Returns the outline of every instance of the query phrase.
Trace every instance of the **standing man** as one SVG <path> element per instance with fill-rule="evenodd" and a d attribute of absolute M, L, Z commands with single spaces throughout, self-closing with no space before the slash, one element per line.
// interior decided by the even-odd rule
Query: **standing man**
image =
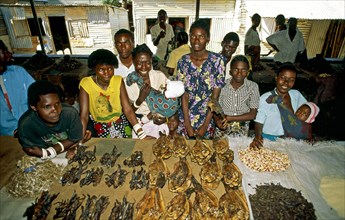
<path fill-rule="evenodd" d="M 189 45 L 188 44 L 188 34 L 184 31 L 182 31 L 178 33 L 176 38 L 177 42 L 177 48 L 171 52 L 166 67 L 167 65 L 169 75 L 172 76 L 176 77 L 177 75 L 177 63 L 182 56 L 191 52 L 191 49 Z"/>
<path fill-rule="evenodd" d="M 297 27 L 297 18 L 290 18 L 288 22 L 288 29 L 277 32 L 273 34 L 266 38 L 267 41 L 277 52 L 274 57 L 274 61 L 279 65 L 286 62 L 295 63 L 296 59 L 296 56 L 301 54 L 305 52 L 305 46 L 303 36 Z"/>
<path fill-rule="evenodd" d="M 228 32 L 224 37 L 222 42 L 221 43 L 222 49 L 221 54 L 223 55 L 224 59 L 225 67 L 226 65 L 225 72 L 225 80 L 230 78 L 231 77 L 230 70 L 230 62 L 232 58 L 232 56 L 236 51 L 239 44 L 239 37 L 237 33 L 233 32 Z"/>
<path fill-rule="evenodd" d="M 132 54 L 132 53 L 134 46 L 134 36 L 132 32 L 128 30 L 124 29 L 121 29 L 116 32 L 114 36 L 115 46 L 118 53 L 117 57 L 118 61 L 119 61 L 118 66 L 115 70 L 114 75 L 118 75 L 123 77 L 123 78 L 127 76 L 127 75 L 135 70 L 133 63 Z"/>
<path fill-rule="evenodd" d="M 170 24 L 166 23 L 167 18 L 167 14 L 165 10 L 161 9 L 158 13 L 158 23 L 151 28 L 150 31 L 153 43 L 157 48 L 156 54 L 155 54 L 160 60 L 164 60 L 167 53 L 167 47 L 169 42 L 172 41 L 175 35 L 172 27 Z"/>
<path fill-rule="evenodd" d="M 27 91 L 29 86 L 35 81 L 27 71 L 23 68 L 19 66 L 15 65 L 9 65 L 12 59 L 12 55 L 2 40 L 0 40 L 0 136 L 13 136 L 15 131 L 17 128 L 19 119 L 24 112 L 28 110 L 28 106 Z"/>
<path fill-rule="evenodd" d="M 258 32 L 256 28 L 260 25 L 261 20 L 261 16 L 259 14 L 255 13 L 252 17 L 252 25 L 248 30 L 245 36 L 245 43 L 244 41 L 245 46 L 244 50 L 245 54 L 246 55 L 250 56 L 252 60 L 251 61 L 253 69 L 255 69 L 256 64 L 259 64 L 260 58 L 260 49 L 261 51 L 260 44 L 260 38 Z"/>

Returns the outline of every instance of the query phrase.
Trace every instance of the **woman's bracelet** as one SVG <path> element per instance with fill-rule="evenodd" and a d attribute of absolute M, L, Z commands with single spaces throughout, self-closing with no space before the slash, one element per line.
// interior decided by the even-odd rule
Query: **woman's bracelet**
<path fill-rule="evenodd" d="M 138 109 L 140 106 L 139 104 L 139 107 L 136 103 L 137 100 L 136 99 L 133 103 L 133 106 Z"/>
<path fill-rule="evenodd" d="M 139 139 L 144 139 L 146 136 L 145 132 L 142 130 L 139 132 L 138 131 L 137 137 L 138 135 Z"/>
<path fill-rule="evenodd" d="M 42 152 L 42 156 L 41 159 L 43 160 L 48 159 L 48 154 L 46 149 L 42 148 L 41 147 Z"/>
<path fill-rule="evenodd" d="M 142 128 L 143 127 L 139 124 L 141 123 L 138 123 L 134 125 L 133 128 L 139 139 L 142 139 L 146 137 L 146 135 Z"/>
<path fill-rule="evenodd" d="M 64 150 L 64 146 L 61 142 L 57 142 L 57 144 L 59 144 L 61 148 L 61 151 L 59 152 L 63 152 Z"/>
<path fill-rule="evenodd" d="M 57 156 L 56 150 L 52 147 L 50 147 L 46 149 L 50 154 L 48 157 L 49 158 L 53 158 Z"/>

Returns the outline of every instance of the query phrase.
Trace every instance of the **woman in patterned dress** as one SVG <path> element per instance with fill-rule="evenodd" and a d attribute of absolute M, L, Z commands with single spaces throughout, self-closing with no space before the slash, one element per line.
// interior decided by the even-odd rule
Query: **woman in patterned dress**
<path fill-rule="evenodd" d="M 212 116 L 212 112 L 207 107 L 207 103 L 210 98 L 218 99 L 221 89 L 224 85 L 224 72 L 225 68 L 223 59 L 221 55 L 207 50 L 206 47 L 210 39 L 210 35 L 209 26 L 202 21 L 198 20 L 193 23 L 190 29 L 190 35 L 191 53 L 185 55 L 179 60 L 177 70 L 177 78 L 185 84 L 185 92 L 182 97 L 182 108 L 179 113 L 180 123 L 179 128 L 179 132 L 190 138 L 193 138 L 197 137 L 207 139 L 211 139 L 214 137 L 215 129 L 215 125 Z"/>

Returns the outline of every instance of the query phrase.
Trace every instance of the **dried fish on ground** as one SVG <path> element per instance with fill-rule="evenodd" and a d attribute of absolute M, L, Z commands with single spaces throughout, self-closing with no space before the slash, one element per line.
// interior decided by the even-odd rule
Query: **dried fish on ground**
<path fill-rule="evenodd" d="M 219 159 L 225 162 L 225 163 L 229 163 L 233 162 L 234 157 L 234 153 L 233 150 L 231 150 L 227 139 L 221 138 L 217 138 L 213 140 L 213 144 L 212 146 L 214 150 L 217 154 Z"/>
<path fill-rule="evenodd" d="M 249 195 L 249 198 L 254 219 L 281 219 L 285 220 L 296 219 L 309 219 L 311 220 L 316 219 L 315 211 L 312 203 L 308 202 L 302 195 L 301 192 L 298 192 L 294 189 L 289 189 L 282 186 L 278 184 L 268 184 L 264 185 L 256 186 L 256 191 L 254 195 Z"/>
<path fill-rule="evenodd" d="M 63 187 L 64 186 L 67 184 L 72 184 L 77 183 L 80 179 L 82 174 L 87 168 L 88 167 L 83 167 L 83 164 L 79 163 L 79 165 L 77 166 L 72 167 L 63 174 L 60 181 Z"/>
<path fill-rule="evenodd" d="M 153 154 L 157 157 L 159 157 L 163 159 L 167 159 L 171 157 L 173 153 L 173 146 L 171 142 L 171 140 L 167 135 L 163 134 L 161 134 L 161 135 L 152 147 Z"/>
<path fill-rule="evenodd" d="M 184 136 L 180 135 L 178 135 L 174 137 L 173 145 L 172 149 L 173 151 L 173 155 L 176 157 L 186 157 L 188 154 L 190 150 L 186 140 Z"/>
<path fill-rule="evenodd" d="M 56 212 L 54 216 L 53 215 L 53 219 L 63 218 L 64 219 L 76 219 L 76 212 L 83 202 L 85 198 L 85 196 L 82 198 L 77 195 L 75 191 L 74 192 L 70 199 L 68 200 L 64 200 L 60 202 L 57 202 L 57 206 L 55 208 Z"/>
<path fill-rule="evenodd" d="M 250 149 L 248 146 L 246 149 L 242 150 L 239 151 L 239 157 L 242 163 L 243 163 L 249 168 L 256 171 L 261 172 L 277 172 L 286 170 L 290 165 L 290 161 L 288 156 L 286 153 L 282 153 L 278 151 L 269 149 L 264 147 L 262 147 L 258 149 Z"/>
<path fill-rule="evenodd" d="M 137 211 L 136 218 L 134 219 L 141 220 L 153 220 L 160 219 L 165 210 L 165 205 L 161 190 L 158 187 L 148 188 L 142 199 L 138 202 L 136 206 Z"/>
<path fill-rule="evenodd" d="M 195 218 L 198 219 L 217 219 L 221 216 L 220 215 L 218 208 L 218 200 L 216 196 L 209 190 L 208 189 L 204 189 L 199 182 L 198 183 L 194 176 L 193 175 L 192 179 L 192 182 L 195 189 L 195 199 L 193 203 L 193 208 L 195 211 Z"/>
<path fill-rule="evenodd" d="M 223 176 L 222 181 L 224 185 L 226 191 L 228 191 L 230 189 L 236 189 L 241 186 L 242 182 L 242 174 L 239 168 L 233 163 L 226 163 L 228 164 L 224 164 L 222 168 L 222 174 Z"/>
<path fill-rule="evenodd" d="M 93 214 L 91 219 L 93 220 L 97 220 L 101 219 L 101 214 L 105 211 L 109 204 L 109 197 L 105 196 L 101 196 L 96 202 L 95 207 L 93 211 Z"/>
<path fill-rule="evenodd" d="M 201 185 L 205 188 L 214 190 L 218 187 L 220 182 L 222 178 L 222 171 L 220 166 L 216 159 L 216 154 L 213 154 L 209 161 L 208 161 L 203 165 L 201 170 L 200 173 Z"/>
<path fill-rule="evenodd" d="M 37 158 L 26 155 L 17 161 L 17 169 L 13 176 L 11 177 L 9 182 L 6 186 L 6 190 L 12 195 L 16 197 L 39 197 L 43 191 L 49 191 L 53 183 L 58 181 L 62 174 L 64 168 L 63 166 L 54 164 L 51 160 L 49 160 L 42 162 L 37 162 Z"/>
<path fill-rule="evenodd" d="M 75 156 L 67 162 L 70 163 L 68 164 L 75 162 L 81 163 L 84 165 L 90 164 L 95 161 L 96 161 L 96 147 L 95 145 L 93 151 L 86 151 L 87 147 L 88 146 L 82 145 L 77 148 L 77 152 Z"/>
<path fill-rule="evenodd" d="M 173 173 L 170 174 L 169 178 L 168 187 L 171 192 L 183 192 L 187 190 L 190 187 L 191 183 L 192 174 L 192 170 L 190 166 L 185 157 L 183 157 L 179 159 L 179 161 L 174 164 L 174 169 Z"/>
<path fill-rule="evenodd" d="M 162 219 L 167 220 L 179 220 L 192 219 L 193 215 L 193 209 L 191 201 L 189 200 L 190 194 L 183 193 L 179 193 L 175 196 L 174 196 L 172 200 L 167 204 L 165 212 L 162 218 Z"/>
<path fill-rule="evenodd" d="M 102 178 L 104 172 L 102 168 L 100 167 L 95 168 L 97 169 L 93 168 L 90 170 L 85 171 L 86 176 L 82 179 L 80 181 L 80 187 L 85 186 L 83 185 L 88 185 L 92 183 L 94 185 L 92 186 L 97 186 L 100 182 Z"/>
<path fill-rule="evenodd" d="M 249 208 L 246 199 L 245 194 L 240 190 L 230 190 L 220 197 L 219 202 L 219 210 L 222 217 L 221 219 L 224 220 L 248 220 L 250 216 L 249 212 Z"/>
<path fill-rule="evenodd" d="M 190 153 L 191 161 L 196 163 L 201 166 L 209 160 L 213 154 L 214 151 L 213 150 L 205 141 L 201 140 L 196 140 L 195 144 L 191 149 Z"/>
<path fill-rule="evenodd" d="M 118 152 L 118 150 L 116 146 L 114 146 L 112 151 L 111 154 L 107 153 L 106 153 L 101 157 L 100 161 L 101 165 L 108 167 L 114 167 L 115 164 L 117 160 L 122 153 L 123 152 Z"/>
<path fill-rule="evenodd" d="M 111 220 L 128 220 L 133 219 L 134 209 L 134 202 L 132 203 L 128 202 L 125 196 L 124 195 L 122 202 L 122 203 L 117 200 L 117 198 L 115 202 L 110 215 L 108 219 Z"/>
<path fill-rule="evenodd" d="M 132 174 L 132 178 L 129 183 L 130 186 L 129 186 L 131 190 L 135 190 L 144 188 L 144 187 L 148 186 L 148 178 L 146 170 L 142 169 L 144 168 L 142 166 L 141 169 L 137 171 L 134 168 Z"/>
<path fill-rule="evenodd" d="M 23 217 L 27 217 L 27 219 L 46 219 L 47 215 L 48 216 L 51 206 L 52 202 L 56 199 L 59 194 L 60 193 L 50 195 L 48 192 L 49 191 L 44 191 L 43 193 L 42 191 L 41 197 L 38 199 L 36 201 L 32 206 L 28 207 L 23 216 Z"/>
<path fill-rule="evenodd" d="M 118 163 L 118 169 L 110 175 L 106 174 L 105 181 L 106 185 L 109 187 L 113 186 L 115 189 L 124 184 L 126 177 L 128 173 L 129 172 L 121 168 L 121 167 Z"/>
<path fill-rule="evenodd" d="M 94 196 L 90 196 L 88 193 L 85 207 L 81 206 L 82 211 L 80 216 L 79 219 L 80 220 L 91 220 L 92 218 L 92 211 L 94 210 L 95 204 L 97 200 L 97 196 L 93 195 Z"/>
<path fill-rule="evenodd" d="M 149 180 L 149 185 L 152 186 L 156 186 L 160 188 L 163 188 L 170 174 L 168 168 L 162 158 L 156 158 L 149 166 L 148 170 Z"/>
<path fill-rule="evenodd" d="M 127 166 L 130 167 L 140 166 L 145 165 L 144 159 L 143 156 L 143 152 L 141 151 L 136 151 L 129 156 L 131 157 L 126 158 L 123 163 Z"/>

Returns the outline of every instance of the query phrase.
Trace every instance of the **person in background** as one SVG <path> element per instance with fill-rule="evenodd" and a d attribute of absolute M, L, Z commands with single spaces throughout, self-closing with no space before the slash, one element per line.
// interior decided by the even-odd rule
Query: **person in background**
<path fill-rule="evenodd" d="M 307 102 L 303 95 L 297 90 L 292 89 L 295 83 L 297 73 L 296 69 L 293 64 L 289 63 L 281 65 L 278 70 L 277 75 L 275 78 L 276 83 L 276 87 L 273 91 L 267 92 L 262 95 L 261 94 L 258 112 L 256 116 L 254 128 L 255 133 L 255 137 L 250 146 L 254 148 L 262 146 L 263 142 L 263 138 L 270 140 L 275 140 L 279 137 L 284 136 L 284 131 L 279 110 L 277 104 L 271 104 L 267 103 L 267 99 L 272 93 L 277 95 L 282 98 L 282 104 L 286 106 L 291 112 L 295 112 L 301 105 Z"/>
<path fill-rule="evenodd" d="M 251 61 L 253 68 L 255 70 L 255 66 L 259 64 L 260 58 L 260 53 L 261 49 L 260 44 L 260 38 L 258 33 L 257 28 L 260 24 L 261 20 L 261 16 L 259 14 L 255 13 L 252 17 L 252 25 L 248 30 L 245 36 L 245 40 L 244 44 L 245 44 L 244 50 L 245 54 L 251 57 Z"/>
<path fill-rule="evenodd" d="M 282 14 L 280 14 L 276 16 L 275 21 L 275 32 L 280 32 L 278 31 L 286 30 L 287 28 L 285 22 L 285 16 Z M 263 54 L 262 56 L 269 56 L 274 50 L 271 49 L 267 54 Z"/>
<path fill-rule="evenodd" d="M 132 32 L 126 29 L 121 29 L 116 32 L 114 36 L 115 46 L 118 53 L 117 58 L 119 62 L 118 66 L 115 70 L 114 74 L 120 76 L 125 77 L 130 73 L 134 71 L 134 68 L 132 56 L 132 51 L 134 47 L 134 36 Z"/>
<path fill-rule="evenodd" d="M 177 44 L 177 48 L 170 53 L 168 61 L 166 65 L 167 66 L 169 75 L 172 76 L 176 77 L 177 73 L 177 63 L 178 61 L 183 55 L 188 54 L 191 52 L 191 49 L 189 45 L 188 44 L 188 34 L 184 31 L 182 31 L 178 33 L 176 37 Z"/>
<path fill-rule="evenodd" d="M 146 134 L 159 139 L 159 131 L 167 135 L 170 134 L 166 122 L 166 118 L 154 113 L 156 112 L 151 112 L 147 98 L 152 91 L 152 89 L 159 91 L 163 85 L 164 88 L 167 80 L 167 79 L 163 72 L 156 70 L 152 70 L 152 56 L 153 54 L 146 44 L 141 44 L 143 45 L 139 45 L 133 49 L 133 60 L 135 68 L 135 72 L 129 74 L 126 78 L 126 87 L 130 102 L 132 103 L 132 107 L 141 123 L 142 127 Z M 134 82 L 134 77 L 132 77 L 136 75 L 138 79 Z M 139 79 L 144 82 L 138 84 Z M 135 134 L 132 135 L 135 137 Z"/>
<path fill-rule="evenodd" d="M 131 124 L 135 132 L 141 140 L 147 136 L 138 122 L 130 103 L 128 97 L 124 82 L 121 76 L 114 76 L 114 68 L 117 67 L 118 63 L 116 56 L 110 51 L 105 49 L 98 49 L 90 54 L 88 61 L 88 67 L 94 71 L 95 75 L 83 78 L 79 85 L 80 90 L 79 94 L 80 106 L 80 115 L 83 127 L 83 131 L 85 134 L 90 114 L 91 121 L 93 121 L 94 127 L 98 137 L 109 138 L 131 138 L 132 130 Z M 129 121 L 125 120 L 126 117 Z"/>
<path fill-rule="evenodd" d="M 276 16 L 275 21 L 276 26 L 275 28 L 275 32 L 282 31 L 282 30 L 286 30 L 287 28 L 285 22 L 286 22 L 285 20 L 285 16 L 282 14 L 280 14 Z"/>
<path fill-rule="evenodd" d="M 225 83 L 224 71 L 225 71 L 224 61 L 222 55 L 206 50 L 206 46 L 210 40 L 210 30 L 208 25 L 204 21 L 198 20 L 191 25 L 189 33 L 190 39 L 190 43 L 192 52 L 183 56 L 178 62 L 177 69 L 177 79 L 183 82 L 185 87 L 185 92 L 182 96 L 182 109 L 180 109 L 179 116 L 180 122 L 178 132 L 190 138 L 201 137 L 199 138 L 211 139 L 214 137 L 215 129 L 215 125 L 213 119 L 213 113 L 208 110 L 207 103 L 212 98 L 218 100 L 221 89 Z"/>
<path fill-rule="evenodd" d="M 225 63 L 225 78 L 226 80 L 230 78 L 231 77 L 230 70 L 230 63 L 232 56 L 236 51 L 240 41 L 239 38 L 238 34 L 234 32 L 228 32 L 224 37 L 222 42 L 221 43 L 222 49 L 221 53 L 225 59 L 224 61 Z"/>
<path fill-rule="evenodd" d="M 302 33 L 298 30 L 297 25 L 297 18 L 290 18 L 288 22 L 288 29 L 277 32 L 273 34 L 266 38 L 267 42 L 271 45 L 273 49 L 278 52 L 274 55 L 274 60 L 278 66 L 286 62 L 295 63 L 296 58 L 299 54 L 303 54 L 306 50 Z"/>
<path fill-rule="evenodd" d="M 29 87 L 35 80 L 25 69 L 20 66 L 15 65 L 11 65 L 12 58 L 12 54 L 9 52 L 7 47 L 1 39 L 0 42 L 0 136 L 14 136 L 18 125 L 19 118 L 28 110 L 28 104 L 27 91 Z"/>
<path fill-rule="evenodd" d="M 248 136 L 249 126 L 249 122 L 254 119 L 255 119 L 259 105 L 260 94 L 258 84 L 246 78 L 249 70 L 249 62 L 245 56 L 241 55 L 236 55 L 231 62 L 231 69 L 229 73 L 232 77 L 226 81 L 226 85 L 222 88 L 219 99 L 219 104 L 224 112 L 225 118 L 220 117 L 219 115 L 215 115 L 216 123 L 218 127 L 217 132 L 217 136 L 222 136 L 226 135 L 235 136 Z"/>
<path fill-rule="evenodd" d="M 153 26 L 150 30 L 150 32 L 152 39 L 153 44 L 157 47 L 157 50 L 155 55 L 161 60 L 165 60 L 165 58 L 167 54 L 167 49 L 169 42 L 171 42 L 175 36 L 173 28 L 170 24 L 166 23 L 167 17 L 168 19 L 167 14 L 165 10 L 161 9 L 158 13 L 158 23 Z"/>
<path fill-rule="evenodd" d="M 18 139 L 24 150 L 28 155 L 38 157 L 44 160 L 47 159 L 51 159 L 62 153 L 71 149 L 74 153 L 75 147 L 79 142 L 83 143 L 90 139 L 91 134 L 87 133 L 83 137 L 82 124 L 79 115 L 76 109 L 67 104 L 62 104 L 56 88 L 53 84 L 45 80 L 39 80 L 30 85 L 28 89 L 28 100 L 31 108 L 23 114 L 19 120 L 18 125 Z"/>

